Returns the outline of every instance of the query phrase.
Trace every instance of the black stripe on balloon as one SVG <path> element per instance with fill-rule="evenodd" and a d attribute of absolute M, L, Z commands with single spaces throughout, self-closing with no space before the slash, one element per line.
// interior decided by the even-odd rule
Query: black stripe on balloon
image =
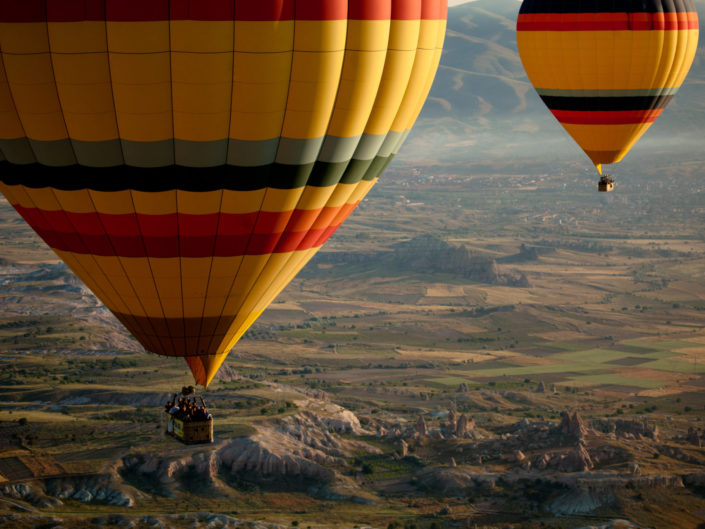
<path fill-rule="evenodd" d="M 379 176 L 381 164 L 385 166 L 392 157 L 378 157 L 371 165 L 367 162 L 362 162 L 361 170 L 348 175 L 343 164 L 317 164 L 316 170 L 310 171 L 313 164 L 297 165 L 274 164 L 257 167 L 224 166 L 205 168 L 194 168 L 179 166 L 167 166 L 159 168 L 141 168 L 126 166 L 99 168 L 81 166 L 51 167 L 39 164 L 15 165 L 5 161 L 0 161 L 0 180 L 7 185 L 23 185 L 30 188 L 51 187 L 55 189 L 68 191 L 84 189 L 99 191 L 113 191 L 132 190 L 150 192 L 177 190 L 201 192 L 218 190 L 249 191 L 268 187 L 278 189 L 296 189 L 304 186 L 319 187 L 329 187 L 340 182 L 349 184 L 364 180 L 373 180 Z M 350 165 L 359 166 L 360 162 L 353 160 Z"/>
<path fill-rule="evenodd" d="M 552 96 L 541 96 L 541 98 L 548 108 L 552 110 L 585 111 L 618 111 L 651 110 L 662 109 L 666 107 L 673 97 L 673 95 L 666 95 L 664 96 L 613 97 L 574 97 Z"/>
<path fill-rule="evenodd" d="M 580 1 L 572 0 L 524 0 L 520 10 L 520 14 L 557 13 L 644 13 L 661 13 L 694 12 L 695 10 L 692 0 L 584 0 Z"/>
<path fill-rule="evenodd" d="M 291 189 L 300 188 L 306 185 L 325 187 L 338 182 L 331 182 L 323 176 L 309 182 L 309 172 L 312 164 L 299 166 L 279 164 L 255 167 L 224 166 L 204 168 L 194 168 L 179 166 L 168 166 L 157 168 L 141 168 L 126 166 L 95 168 L 76 165 L 65 167 L 50 167 L 38 164 L 16 165 L 0 161 L 0 180 L 8 185 L 24 185 L 31 188 L 50 187 L 61 190 L 71 190 L 88 189 L 98 191 L 119 191 L 128 189 L 149 192 L 167 191 L 176 189 L 187 191 L 207 191 L 220 190 L 247 191 L 265 188 Z"/>

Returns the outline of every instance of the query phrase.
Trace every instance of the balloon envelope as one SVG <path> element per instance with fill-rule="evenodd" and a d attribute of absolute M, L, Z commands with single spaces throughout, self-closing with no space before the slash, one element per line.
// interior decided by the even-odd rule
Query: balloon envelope
<path fill-rule="evenodd" d="M 523 64 L 531 82 L 549 109 L 597 167 L 620 161 L 629 150 L 663 111 L 685 79 L 696 54 L 699 30 L 698 17 L 691 0 L 624 0 L 619 2 L 600 0 L 566 1 L 545 0 L 523 0 L 517 24 L 518 47 Z"/>
<path fill-rule="evenodd" d="M 149 351 L 163 355 L 185 357 L 198 383 L 207 385 L 234 344 L 360 202 L 402 144 L 426 99 L 439 62 L 445 31 L 447 0 L 0 0 L 0 190 L 36 231 Z"/>

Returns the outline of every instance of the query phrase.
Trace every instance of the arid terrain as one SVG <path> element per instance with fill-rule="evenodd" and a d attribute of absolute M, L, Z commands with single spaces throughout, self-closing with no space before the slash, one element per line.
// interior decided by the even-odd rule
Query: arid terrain
<path fill-rule="evenodd" d="M 214 445 L 184 446 L 166 435 L 165 401 L 193 380 L 183 360 L 149 355 L 0 197 L 0 529 L 59 528 L 204 529 L 357 528 L 386 529 L 704 529 L 705 523 L 705 227 L 702 87 L 705 77 L 705 45 L 702 40 L 690 78 L 669 108 L 614 173 L 618 185 L 612 194 L 597 194 L 595 169 L 556 123 L 529 85 L 515 49 L 514 21 L 519 3 L 514 0 L 479 0 L 451 9 L 445 50 L 436 83 L 423 114 L 403 150 L 359 208 L 244 336 L 204 396 L 215 417 Z M 696 8 L 705 16 L 705 0 L 695 0 Z"/>
<path fill-rule="evenodd" d="M 695 164 L 679 166 L 677 183 L 657 176 L 667 167 L 653 164 L 608 197 L 599 196 L 581 169 L 566 165 L 554 174 L 519 175 L 500 165 L 491 173 L 465 176 L 459 169 L 399 166 L 392 170 L 348 222 L 239 343 L 205 397 L 216 417 L 214 445 L 186 447 L 164 435 L 163 403 L 191 380 L 183 361 L 148 355 L 3 202 L 0 206 L 3 310 L 0 325 L 0 527 L 271 527 L 306 527 L 529 528 L 628 527 L 697 528 L 705 524 L 705 319 L 705 235 L 697 179 L 705 167 Z"/>

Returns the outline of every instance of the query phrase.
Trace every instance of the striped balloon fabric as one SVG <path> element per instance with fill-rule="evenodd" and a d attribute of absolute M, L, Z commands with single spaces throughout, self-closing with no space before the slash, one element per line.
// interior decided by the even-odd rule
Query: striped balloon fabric
<path fill-rule="evenodd" d="M 523 0 L 517 24 L 518 47 L 525 70 L 541 98 L 554 115 L 600 170 L 602 165 L 620 161 L 629 150 L 663 111 L 685 79 L 696 53 L 699 32 L 698 17 L 691 0 Z"/>
<path fill-rule="evenodd" d="M 149 351 L 163 355 L 186 357 L 197 382 L 207 386 L 233 345 L 362 200 L 400 147 L 423 106 L 439 63 L 445 32 L 446 0 L 0 0 L 0 190 L 37 232 Z"/>

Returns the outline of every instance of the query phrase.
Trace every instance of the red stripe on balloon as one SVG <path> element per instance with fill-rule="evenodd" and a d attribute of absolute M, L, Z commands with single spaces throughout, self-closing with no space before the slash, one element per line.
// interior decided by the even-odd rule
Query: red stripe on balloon
<path fill-rule="evenodd" d="M 169 0 L 105 0 L 106 6 L 106 20 L 113 22 L 132 22 L 155 21 L 162 21 L 169 20 Z"/>
<path fill-rule="evenodd" d="M 350 0 L 348 18 L 352 20 L 390 20 L 392 12 L 392 0 Z"/>
<path fill-rule="evenodd" d="M 422 9 L 422 0 L 392 0 L 392 7 L 391 16 L 392 20 L 417 20 L 421 19 Z"/>
<path fill-rule="evenodd" d="M 100 21 L 105 21 L 105 0 L 49 0 L 46 2 L 47 14 L 47 20 L 54 22 Z"/>
<path fill-rule="evenodd" d="M 42 22 L 46 21 L 47 16 L 45 0 L 0 0 L 0 22 L 20 23 L 35 22 Z"/>
<path fill-rule="evenodd" d="M 421 18 L 425 20 L 445 20 L 447 17 L 448 4 L 447 0 L 423 0 Z"/>
<path fill-rule="evenodd" d="M 114 215 L 98 213 L 74 213 L 61 210 L 49 211 L 15 205 L 16 209 L 48 245 L 58 250 L 106 256 L 167 258 L 172 257 L 227 257 L 245 255 L 259 255 L 304 250 L 321 246 L 358 204 L 345 204 L 339 207 L 329 207 L 318 210 L 297 210 L 285 212 L 259 212 L 244 214 L 217 213 L 204 215 L 175 214 L 167 215 L 138 215 L 134 214 Z M 322 225 L 321 219 L 334 220 L 335 226 Z"/>
<path fill-rule="evenodd" d="M 33 0 L 0 0 L 0 22 L 16 23 L 98 21 L 133 22 L 179 20 L 224 21 L 233 20 L 258 21 L 312 20 L 317 21 L 350 19 L 355 20 L 439 20 L 447 18 L 447 0 L 234 0 Z"/>
<path fill-rule="evenodd" d="M 235 19 L 242 21 L 280 21 L 293 20 L 295 17 L 294 0 L 236 0 L 235 5 Z"/>
<path fill-rule="evenodd" d="M 232 257 L 246 255 L 262 255 L 310 249 L 314 247 L 308 241 L 319 240 L 326 230 L 310 230 L 306 232 L 290 232 L 233 236 L 187 237 L 152 237 L 148 236 L 136 237 L 122 237 L 103 235 L 94 235 L 60 232 L 54 230 L 34 228 L 38 235 L 53 249 L 81 254 L 143 258 L 175 258 L 182 257 L 195 258 L 218 257 Z"/>
<path fill-rule="evenodd" d="M 305 244 L 315 247 L 322 246 L 343 223 L 359 204 L 359 200 L 358 202 L 345 204 L 336 215 L 334 220 L 330 224 L 316 240 L 309 241 L 305 240 Z"/>
<path fill-rule="evenodd" d="M 517 24 L 517 31 L 609 31 L 632 30 L 636 31 L 649 30 L 688 30 L 699 29 L 698 14 L 694 12 L 668 13 L 642 13 L 563 13 L 541 14 L 523 14 L 519 16 Z"/>
<path fill-rule="evenodd" d="M 297 0 L 295 4 L 296 14 L 296 20 L 302 20 L 320 21 L 343 20 L 348 19 L 348 0 Z"/>
<path fill-rule="evenodd" d="M 569 124 L 611 125 L 650 123 L 655 121 L 663 111 L 663 109 L 656 109 L 652 110 L 618 111 L 580 111 L 550 110 L 560 123 Z"/>
<path fill-rule="evenodd" d="M 170 19 L 175 20 L 223 21 L 231 21 L 234 17 L 234 4 L 232 0 L 170 0 Z"/>

